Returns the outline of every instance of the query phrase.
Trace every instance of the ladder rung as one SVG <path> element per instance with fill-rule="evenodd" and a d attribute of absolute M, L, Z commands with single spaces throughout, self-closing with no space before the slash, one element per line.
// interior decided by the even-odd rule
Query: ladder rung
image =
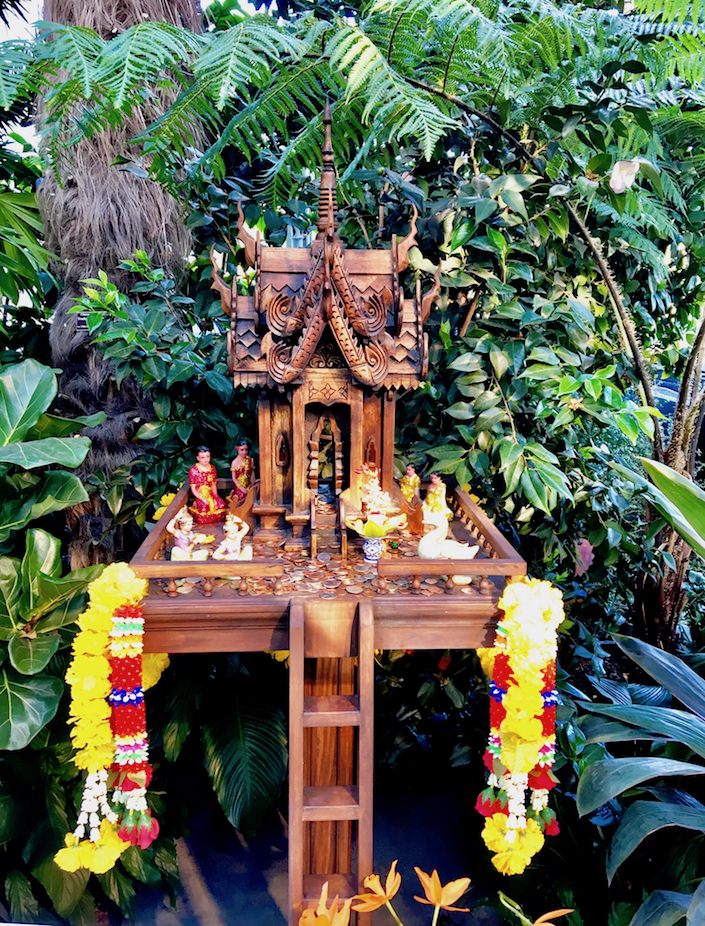
<path fill-rule="evenodd" d="M 344 786 L 337 785 L 322 787 L 310 787 L 304 788 L 303 814 L 302 819 L 306 821 L 325 821 L 358 820 L 360 815 L 360 807 L 358 799 L 358 788 L 354 786 Z"/>
<path fill-rule="evenodd" d="M 327 880 L 329 885 L 328 892 L 328 905 L 336 896 L 342 900 L 354 897 L 358 892 L 353 876 L 341 874 L 310 874 L 304 876 L 304 906 L 310 906 L 318 903 L 323 885 Z"/>
<path fill-rule="evenodd" d="M 328 727 L 359 726 L 360 722 L 359 697 L 352 695 L 332 695 L 328 696 L 304 697 L 303 727 Z"/>

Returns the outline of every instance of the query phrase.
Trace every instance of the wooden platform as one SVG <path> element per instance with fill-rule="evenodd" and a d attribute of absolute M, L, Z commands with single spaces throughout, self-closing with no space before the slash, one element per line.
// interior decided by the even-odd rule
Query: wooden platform
<path fill-rule="evenodd" d="M 286 550 L 275 538 L 253 539 L 254 557 L 251 561 L 170 561 L 166 525 L 188 498 L 183 487 L 130 563 L 135 571 L 149 580 L 149 593 L 145 601 L 145 652 L 194 653 L 290 650 L 289 924 L 296 926 L 302 907 L 315 901 L 325 880 L 331 881 L 330 894 L 353 895 L 372 868 L 372 820 L 374 688 L 374 650 L 379 649 L 469 649 L 492 645 L 498 616 L 497 603 L 507 577 L 526 573 L 526 565 L 467 493 L 455 491 L 452 530 L 457 540 L 479 544 L 479 555 L 473 560 L 427 560 L 416 556 L 416 539 L 400 530 L 387 556 L 376 564 L 364 563 L 361 542 L 352 539 L 345 558 L 333 543 L 312 557 L 305 549 Z M 212 551 L 223 535 L 218 524 L 201 530 L 214 538 L 203 547 Z M 471 585 L 455 585 L 453 576 L 472 576 Z"/>

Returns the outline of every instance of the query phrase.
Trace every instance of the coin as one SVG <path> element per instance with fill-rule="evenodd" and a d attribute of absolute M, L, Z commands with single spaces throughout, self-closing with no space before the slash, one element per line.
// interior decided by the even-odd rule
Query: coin
<path fill-rule="evenodd" d="M 362 593 L 363 589 L 361 585 L 350 584 L 346 586 L 346 592 L 353 594 L 358 594 Z"/>

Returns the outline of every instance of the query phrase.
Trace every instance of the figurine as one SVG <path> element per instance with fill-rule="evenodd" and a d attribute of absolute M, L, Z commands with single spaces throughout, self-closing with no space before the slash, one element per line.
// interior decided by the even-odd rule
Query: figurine
<path fill-rule="evenodd" d="M 430 485 L 427 491 L 425 499 L 423 503 L 423 516 L 424 522 L 434 523 L 430 515 L 441 513 L 450 521 L 453 517 L 453 514 L 447 503 L 446 496 L 446 486 L 437 472 L 433 472 L 430 476 Z"/>
<path fill-rule="evenodd" d="M 166 530 L 175 538 L 170 557 L 172 561 L 199 561 L 208 559 L 208 549 L 194 550 L 195 545 L 206 541 L 205 535 L 194 533 L 193 529 L 194 521 L 189 509 L 183 506 L 167 525 Z"/>
<path fill-rule="evenodd" d="M 476 544 L 472 546 L 452 539 L 447 539 L 449 525 L 446 515 L 442 510 L 428 512 L 425 522 L 433 526 L 431 530 L 418 541 L 418 554 L 421 559 L 440 559 L 463 560 L 473 559 L 477 555 L 479 548 Z M 471 583 L 472 577 L 459 575 L 451 577 L 455 585 L 467 585 Z"/>
<path fill-rule="evenodd" d="M 254 461 L 249 455 L 249 446 L 246 441 L 242 441 L 235 446 L 236 455 L 231 464 L 231 474 L 234 487 L 230 495 L 230 500 L 240 504 L 246 497 L 249 489 L 253 481 L 254 469 Z"/>
<path fill-rule="evenodd" d="M 213 553 L 213 558 L 220 560 L 251 560 L 253 555 L 253 548 L 249 544 L 242 550 L 242 541 L 249 530 L 249 525 L 236 515 L 229 513 L 226 517 L 224 528 L 224 539 Z"/>
<path fill-rule="evenodd" d="M 210 524 L 224 521 L 226 510 L 226 503 L 217 493 L 217 476 L 215 468 L 211 463 L 211 455 L 208 447 L 200 445 L 197 449 L 197 461 L 189 470 L 188 478 L 191 491 L 195 499 L 189 509 L 194 519 L 197 524 Z"/>
<path fill-rule="evenodd" d="M 406 467 L 405 475 L 400 478 L 400 488 L 403 496 L 407 503 L 411 504 L 415 498 L 420 498 L 420 487 L 421 481 L 419 476 L 416 472 L 415 466 L 409 462 Z"/>
<path fill-rule="evenodd" d="M 378 470 L 375 464 L 364 463 L 356 472 L 359 478 L 358 489 L 362 513 L 373 514 L 396 510 L 390 495 L 381 489 Z"/>

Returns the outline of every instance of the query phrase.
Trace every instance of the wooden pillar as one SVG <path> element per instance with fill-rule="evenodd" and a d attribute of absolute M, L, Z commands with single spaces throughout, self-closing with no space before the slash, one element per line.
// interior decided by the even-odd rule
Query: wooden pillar
<path fill-rule="evenodd" d="M 396 394 L 391 390 L 387 390 L 382 400 L 382 444 L 381 485 L 383 490 L 390 491 L 393 485 L 394 473 L 395 418 Z"/>
<path fill-rule="evenodd" d="M 353 483 L 353 473 L 362 466 L 364 460 L 363 419 L 363 402 L 364 398 L 362 389 L 353 385 L 351 389 L 350 406 L 350 482 Z"/>
<path fill-rule="evenodd" d="M 271 505 L 273 498 L 272 471 L 273 452 L 272 447 L 272 420 L 270 399 L 266 393 L 261 393 L 258 399 L 259 464 L 259 476 L 260 480 L 259 499 L 261 505 Z"/>
<path fill-rule="evenodd" d="M 298 514 L 309 510 L 309 494 L 306 482 L 306 465 L 308 458 L 308 450 L 306 436 L 304 387 L 294 387 L 292 399 L 292 442 L 293 472 L 293 513 Z"/>

